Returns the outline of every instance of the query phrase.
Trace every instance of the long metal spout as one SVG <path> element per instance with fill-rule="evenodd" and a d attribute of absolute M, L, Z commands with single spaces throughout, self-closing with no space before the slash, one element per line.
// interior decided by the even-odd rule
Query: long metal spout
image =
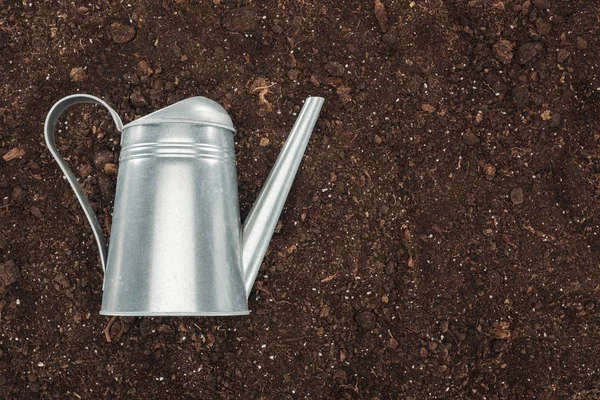
<path fill-rule="evenodd" d="M 319 115 L 324 99 L 320 97 L 309 97 L 305 102 L 303 107 L 282 150 L 275 163 L 260 193 L 243 225 L 243 235 L 242 262 L 244 273 L 246 296 L 249 296 L 280 215 L 309 140 Z"/>

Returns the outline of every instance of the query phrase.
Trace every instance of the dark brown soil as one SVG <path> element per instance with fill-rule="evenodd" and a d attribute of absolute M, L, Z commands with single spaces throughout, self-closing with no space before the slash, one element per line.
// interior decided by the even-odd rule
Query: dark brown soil
<path fill-rule="evenodd" d="M 488 399 L 600 399 L 600 155 L 599 2 L 590 0 L 437 0 L 325 1 L 164 0 L 53 2 L 0 0 L 0 394 L 1 399 L 183 398 Z M 118 318 L 100 317 L 102 276 L 92 232 L 72 192 L 43 143 L 43 121 L 52 103 L 74 92 L 95 94 L 110 103 L 127 122 L 189 96 L 204 95 L 227 107 L 238 130 L 237 151 L 242 213 L 246 215 L 285 139 L 305 96 L 325 96 L 325 106 L 250 300 L 251 316 L 238 318 Z M 59 145 L 77 171 L 108 234 L 116 177 L 110 164 L 117 163 L 120 138 L 106 112 L 89 105 L 74 107 L 61 124 Z M 269 86 L 262 103 L 258 86 Z"/>

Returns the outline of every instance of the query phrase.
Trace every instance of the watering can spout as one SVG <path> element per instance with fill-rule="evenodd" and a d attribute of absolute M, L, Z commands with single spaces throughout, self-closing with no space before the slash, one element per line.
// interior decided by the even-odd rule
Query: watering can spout
<path fill-rule="evenodd" d="M 276 225 L 316 122 L 324 100 L 320 97 L 309 97 L 305 102 L 303 107 L 261 191 L 243 225 L 242 242 L 242 262 L 246 295 L 248 297 L 252 288 Z"/>

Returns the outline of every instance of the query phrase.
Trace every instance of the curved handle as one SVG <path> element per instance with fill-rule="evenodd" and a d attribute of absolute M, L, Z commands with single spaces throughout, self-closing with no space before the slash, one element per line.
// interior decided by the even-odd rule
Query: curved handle
<path fill-rule="evenodd" d="M 91 103 L 98 104 L 105 107 L 110 113 L 117 127 L 118 131 L 122 131 L 123 127 L 122 121 L 118 115 L 107 103 L 96 97 L 85 94 L 76 94 L 64 98 L 55 103 L 49 112 L 46 119 L 44 129 L 45 143 L 67 179 L 84 211 L 93 231 L 100 254 L 101 264 L 104 273 L 106 271 L 107 257 L 107 248 L 105 239 L 99 222 L 83 190 L 79 184 L 76 177 L 73 173 L 56 148 L 54 133 L 57 121 L 60 116 L 69 106 L 80 103 Z"/>

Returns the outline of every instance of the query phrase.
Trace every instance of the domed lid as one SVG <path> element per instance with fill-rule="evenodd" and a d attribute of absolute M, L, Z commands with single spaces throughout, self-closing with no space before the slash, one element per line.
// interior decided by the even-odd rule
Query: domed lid
<path fill-rule="evenodd" d="M 204 97 L 198 96 L 183 100 L 140 118 L 124 126 L 124 129 L 137 125 L 171 123 L 183 123 L 205 125 L 220 127 L 230 130 L 235 133 L 232 121 L 225 109 L 216 102 Z"/>

